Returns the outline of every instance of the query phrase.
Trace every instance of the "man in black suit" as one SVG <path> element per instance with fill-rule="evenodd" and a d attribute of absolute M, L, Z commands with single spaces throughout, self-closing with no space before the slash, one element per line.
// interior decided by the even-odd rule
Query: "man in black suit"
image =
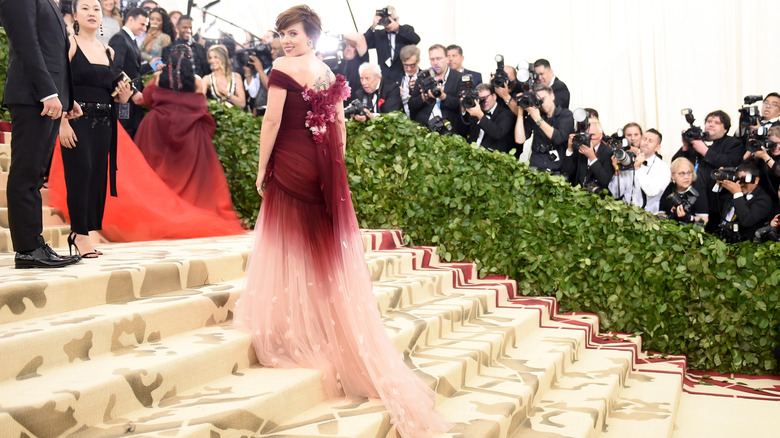
<path fill-rule="evenodd" d="M 28 0 L 22 1 L 0 0 L 0 19 L 9 38 L 10 52 L 3 102 L 9 109 L 12 123 L 11 160 L 7 184 L 7 195 L 9 226 L 14 247 L 16 268 L 48 268 L 65 266 L 80 261 L 79 257 L 60 257 L 45 242 L 42 236 L 42 201 L 40 193 L 62 117 L 72 118 L 81 115 L 81 109 L 73 101 L 73 91 L 68 54 L 69 45 L 66 28 L 58 8 L 52 0 Z"/>
<path fill-rule="evenodd" d="M 568 175 L 573 186 L 581 186 L 596 194 L 606 190 L 614 174 L 611 158 L 613 152 L 603 141 L 603 131 L 598 118 L 590 116 L 587 132 L 589 136 L 589 142 L 582 144 L 577 144 L 573 141 L 576 134 L 570 134 L 562 168 L 564 174 Z"/>
<path fill-rule="evenodd" d="M 537 83 L 551 88 L 555 95 L 557 105 L 568 110 L 570 99 L 570 93 L 566 84 L 556 77 L 551 68 L 549 61 L 545 59 L 538 59 L 534 64 L 534 69 L 537 74 Z"/>
<path fill-rule="evenodd" d="M 723 180 L 716 183 L 722 187 L 720 195 L 722 208 L 721 213 L 721 222 L 718 229 L 718 234 L 728 242 L 733 243 L 752 239 L 757 229 L 772 218 L 772 198 L 759 186 L 760 172 L 755 157 L 741 163 L 736 169 L 736 174 L 738 181 Z"/>
<path fill-rule="evenodd" d="M 145 10 L 138 8 L 132 8 L 126 14 L 123 28 L 109 39 L 109 45 L 114 49 L 114 74 L 118 76 L 123 70 L 132 80 L 135 91 L 130 102 L 118 105 L 118 117 L 119 121 L 130 136 L 133 137 L 143 117 L 143 97 L 142 93 L 143 87 L 143 75 L 152 71 L 148 63 L 142 63 L 140 50 L 136 42 L 135 37 L 145 30 L 148 20 L 148 14 Z"/>
<path fill-rule="evenodd" d="M 377 64 L 364 63 L 359 68 L 359 75 L 362 88 L 355 91 L 355 98 L 361 101 L 365 107 L 364 111 L 364 115 L 353 115 L 354 119 L 361 122 L 365 122 L 368 118 L 372 118 L 377 114 L 381 114 L 402 110 L 402 105 L 399 86 L 395 82 L 383 80 L 381 68 Z"/>
<path fill-rule="evenodd" d="M 435 44 L 429 48 L 429 58 L 435 74 L 434 79 L 441 84 L 437 88 L 441 94 L 437 97 L 429 90 L 423 94 L 421 80 L 416 80 L 410 95 L 409 105 L 411 118 L 424 126 L 429 126 L 429 122 L 438 117 L 449 122 L 452 133 L 462 133 L 460 98 L 465 88 L 462 82 L 462 74 L 449 68 L 447 60 L 445 47 L 439 44 Z"/>
<path fill-rule="evenodd" d="M 449 67 L 454 70 L 458 71 L 464 75 L 468 74 L 472 75 L 472 80 L 475 86 L 479 85 L 483 82 L 481 73 L 466 69 L 462 66 L 464 58 L 462 47 L 453 44 L 446 47 L 446 53 Z"/>
<path fill-rule="evenodd" d="M 381 18 L 379 14 L 375 15 L 373 25 L 364 34 L 368 48 L 371 49 L 376 49 L 377 59 L 382 71 L 384 79 L 393 81 L 400 84 L 403 74 L 403 70 L 400 58 L 400 52 L 403 47 L 407 45 L 417 45 L 420 41 L 420 37 L 415 33 L 414 28 L 410 25 L 400 25 L 398 21 L 398 15 L 394 8 L 388 6 L 386 9 L 391 12 L 389 24 L 380 30 L 376 29 Z"/>
<path fill-rule="evenodd" d="M 509 152 L 515 145 L 513 138 L 513 129 L 515 122 L 515 117 L 508 108 L 497 104 L 497 97 L 490 84 L 479 84 L 475 89 L 479 99 L 476 106 L 468 108 L 464 107 L 467 114 L 466 121 L 463 127 L 466 139 L 470 142 L 475 143 L 489 150 L 497 150 L 503 152 Z"/>
<path fill-rule="evenodd" d="M 205 76 L 211 72 L 207 60 L 205 48 L 201 45 L 196 43 L 192 40 L 192 27 L 193 17 L 186 15 L 179 17 L 176 27 L 178 37 L 174 43 L 163 48 L 162 53 L 162 61 L 167 64 L 170 56 L 170 52 L 175 45 L 182 44 L 187 44 L 192 50 L 193 57 L 192 59 L 194 72 L 201 77 Z"/>

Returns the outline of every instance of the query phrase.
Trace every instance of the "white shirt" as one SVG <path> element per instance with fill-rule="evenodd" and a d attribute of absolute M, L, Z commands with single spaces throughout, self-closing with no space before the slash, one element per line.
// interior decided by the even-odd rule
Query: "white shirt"
<path fill-rule="evenodd" d="M 620 199 L 629 204 L 639 206 L 653 214 L 658 214 L 661 196 L 671 180 L 670 166 L 654 154 L 641 165 L 639 170 L 622 170 L 617 177 L 613 177 L 608 187 L 616 199 Z"/>

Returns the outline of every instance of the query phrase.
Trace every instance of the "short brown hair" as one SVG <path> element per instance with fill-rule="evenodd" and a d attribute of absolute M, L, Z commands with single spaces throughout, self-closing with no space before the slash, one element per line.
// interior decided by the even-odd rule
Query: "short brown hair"
<path fill-rule="evenodd" d="M 280 14 L 276 20 L 276 29 L 280 32 L 298 23 L 302 23 L 306 34 L 313 41 L 313 45 L 316 46 L 316 43 L 322 32 L 322 28 L 320 16 L 309 7 L 305 5 L 298 5 L 290 8 Z"/>
<path fill-rule="evenodd" d="M 401 50 L 399 54 L 400 59 L 404 62 L 411 58 L 413 56 L 417 56 L 419 63 L 420 59 L 420 52 L 419 48 L 415 45 L 405 45 Z"/>
<path fill-rule="evenodd" d="M 727 133 L 731 127 L 731 121 L 729 115 L 725 112 L 721 110 L 717 110 L 710 113 L 705 117 L 705 121 L 712 117 L 717 118 L 723 125 Z"/>

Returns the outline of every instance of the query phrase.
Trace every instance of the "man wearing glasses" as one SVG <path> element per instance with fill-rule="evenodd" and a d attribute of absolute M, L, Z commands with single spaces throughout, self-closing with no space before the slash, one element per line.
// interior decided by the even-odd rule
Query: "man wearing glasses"
<path fill-rule="evenodd" d="M 762 118 L 761 125 L 768 129 L 775 126 L 780 126 L 780 94 L 773 92 L 767 95 L 764 100 L 761 111 Z"/>
<path fill-rule="evenodd" d="M 410 119 L 413 119 L 408 102 L 413 88 L 416 81 L 416 77 L 419 72 L 420 54 L 419 48 L 415 45 L 408 45 L 403 48 L 400 53 L 404 74 L 399 85 L 404 111 Z"/>
<path fill-rule="evenodd" d="M 515 117 L 510 110 L 503 106 L 497 104 L 497 98 L 490 84 L 478 84 L 475 89 L 479 99 L 478 105 L 464 109 L 467 114 L 465 127 L 466 139 L 487 149 L 508 152 L 516 146 L 513 140 L 513 128 L 515 121 Z"/>

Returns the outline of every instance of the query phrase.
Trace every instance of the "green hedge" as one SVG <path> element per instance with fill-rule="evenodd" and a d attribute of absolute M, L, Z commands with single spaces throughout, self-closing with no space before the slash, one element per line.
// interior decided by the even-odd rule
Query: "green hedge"
<path fill-rule="evenodd" d="M 576 190 L 560 178 L 533 171 L 506 154 L 493 153 L 467 144 L 461 137 L 438 136 L 397 113 L 377 118 L 366 124 L 348 123 L 347 163 L 357 213 L 362 228 L 403 228 L 408 244 L 436 244 L 445 260 L 476 260 L 482 275 L 500 272 L 517 280 L 522 294 L 558 297 L 563 311 L 592 312 L 600 315 L 602 330 L 642 334 L 647 350 L 687 355 L 692 369 L 751 374 L 777 373 L 778 367 L 771 351 L 778 342 L 780 311 L 780 244 L 743 243 L 732 247 L 696 228 L 662 221 L 636 207 Z M 216 141 L 228 174 L 237 169 L 231 181 L 236 205 L 243 218 L 253 219 L 260 202 L 254 191 L 257 151 L 257 122 L 248 116 L 217 108 L 218 130 Z"/>
<path fill-rule="evenodd" d="M 9 48 L 7 35 L 4 28 L 0 27 L 0 95 L 1 97 L 4 90 L 8 63 L 9 59 Z M 7 108 L 0 106 L 0 120 L 10 121 L 10 115 Z"/>

